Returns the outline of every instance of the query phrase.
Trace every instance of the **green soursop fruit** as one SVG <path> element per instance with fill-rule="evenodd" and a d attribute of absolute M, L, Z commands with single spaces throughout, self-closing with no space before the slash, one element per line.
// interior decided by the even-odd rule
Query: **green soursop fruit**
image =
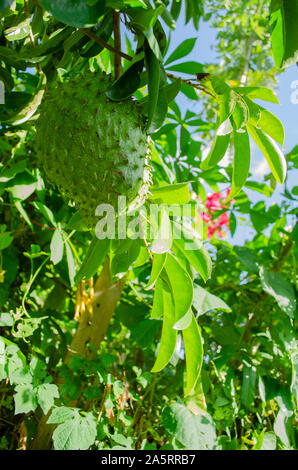
<path fill-rule="evenodd" d="M 150 185 L 150 170 L 148 164 L 149 141 L 145 129 L 145 119 L 136 103 L 131 100 L 120 102 L 109 101 L 105 93 L 112 83 L 111 77 L 101 72 L 89 72 L 72 78 L 47 91 L 40 107 L 40 114 L 37 124 L 37 150 L 39 161 L 48 179 L 57 185 L 60 192 L 72 200 L 90 226 L 94 226 L 98 220 L 94 213 L 98 204 L 110 204 L 117 209 L 118 196 L 126 196 L 128 204 L 137 199 L 144 201 Z"/>

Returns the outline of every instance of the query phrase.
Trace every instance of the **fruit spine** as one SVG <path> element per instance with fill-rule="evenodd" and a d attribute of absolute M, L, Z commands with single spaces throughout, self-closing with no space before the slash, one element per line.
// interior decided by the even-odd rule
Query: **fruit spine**
<path fill-rule="evenodd" d="M 108 99 L 105 93 L 112 83 L 110 76 L 100 72 L 88 72 L 68 80 L 47 91 L 40 108 L 40 114 L 37 124 L 37 150 L 39 161 L 49 180 L 57 185 L 58 189 L 75 203 L 89 225 L 93 226 L 98 220 L 95 216 L 96 207 L 100 204 L 107 203 L 116 208 L 119 195 L 127 196 L 127 201 L 131 202 L 139 197 L 141 203 L 146 197 L 151 181 L 151 175 L 148 163 L 149 143 L 145 128 L 145 120 L 137 104 L 132 100 L 114 102 Z"/>

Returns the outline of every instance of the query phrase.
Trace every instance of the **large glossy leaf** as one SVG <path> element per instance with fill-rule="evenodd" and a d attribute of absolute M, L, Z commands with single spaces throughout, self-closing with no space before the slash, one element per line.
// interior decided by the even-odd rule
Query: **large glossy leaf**
<path fill-rule="evenodd" d="M 281 184 L 284 182 L 286 175 L 286 170 L 287 166 L 285 157 L 282 151 L 270 136 L 266 135 L 263 131 L 252 126 L 248 124 L 247 129 L 262 152 L 266 159 L 276 180 Z"/>
<path fill-rule="evenodd" d="M 274 59 L 276 66 L 281 68 L 286 67 L 294 63 L 298 60 L 298 30 L 297 26 L 298 8 L 298 4 L 297 0 L 271 0 L 271 13 L 270 17 L 271 31 L 271 40 Z"/>
<path fill-rule="evenodd" d="M 183 237 L 182 238 L 173 240 L 175 245 L 181 253 L 195 269 L 198 272 L 205 282 L 210 278 L 212 269 L 212 265 L 210 257 L 207 251 L 202 242 L 194 237 L 189 238 Z"/>
<path fill-rule="evenodd" d="M 171 290 L 165 286 L 164 283 L 162 292 L 163 304 L 163 322 L 161 338 L 157 357 L 154 365 L 151 372 L 158 372 L 162 370 L 170 361 L 175 350 L 177 339 L 177 330 L 173 329 L 175 321 L 175 308 L 174 304 Z"/>
<path fill-rule="evenodd" d="M 97 23 L 98 19 L 105 12 L 105 0 L 94 3 L 95 2 L 87 2 L 83 0 L 40 0 L 40 5 L 49 12 L 57 19 L 66 24 L 76 27 L 90 27 Z"/>
<path fill-rule="evenodd" d="M 203 361 L 203 347 L 200 329 L 195 318 L 192 313 L 192 320 L 190 324 L 187 328 L 182 331 L 184 343 L 185 352 L 186 360 L 186 380 L 185 395 L 189 395 L 194 388 L 198 379 L 200 375 Z"/>
<path fill-rule="evenodd" d="M 141 81 L 141 75 L 143 68 L 144 64 L 144 60 L 142 55 L 139 60 L 133 63 L 119 78 L 105 94 L 112 100 L 116 101 L 120 101 L 126 99 L 132 95 L 139 88 Z"/>
<path fill-rule="evenodd" d="M 230 134 L 226 134 L 228 135 L 218 135 L 215 137 L 215 141 L 209 154 L 205 160 L 201 163 L 201 167 L 204 171 L 209 169 L 213 167 L 219 163 L 225 155 L 228 148 L 229 143 L 230 139 Z"/>
<path fill-rule="evenodd" d="M 274 93 L 270 88 L 264 87 L 248 87 L 244 86 L 246 87 L 234 87 L 233 89 L 243 95 L 245 95 L 252 100 L 257 99 L 274 103 L 279 103 L 278 99 L 274 94 Z"/>
<path fill-rule="evenodd" d="M 145 60 L 147 72 L 148 82 L 149 103 L 148 106 L 148 117 L 147 126 L 150 133 L 150 128 L 157 105 L 159 92 L 160 78 L 160 64 L 158 60 L 155 55 L 149 47 L 147 47 L 145 53 Z"/>
<path fill-rule="evenodd" d="M 169 252 L 167 258 L 165 265 L 165 269 L 170 283 L 175 306 L 175 324 L 188 312 L 191 307 L 193 298 L 193 286 L 192 281 L 189 275 L 176 258 L 172 255 Z"/>
<path fill-rule="evenodd" d="M 261 110 L 260 118 L 258 121 L 258 127 L 260 128 L 267 134 L 281 145 L 285 144 L 284 143 L 284 129 L 282 124 L 280 120 L 273 114 L 269 111 L 263 108 L 259 107 Z"/>
<path fill-rule="evenodd" d="M 241 190 L 245 183 L 247 179 L 249 174 L 250 160 L 250 147 L 249 136 L 246 130 L 243 132 L 234 132 L 234 153 L 233 170 L 231 190 L 229 195 L 229 199 L 230 199 L 237 195 Z"/>
<path fill-rule="evenodd" d="M 147 284 L 146 288 L 148 289 L 152 288 L 155 283 L 157 280 L 163 268 L 166 261 L 167 255 L 167 253 L 164 253 L 160 254 L 156 253 L 155 255 L 154 253 L 153 261 L 150 278 Z"/>

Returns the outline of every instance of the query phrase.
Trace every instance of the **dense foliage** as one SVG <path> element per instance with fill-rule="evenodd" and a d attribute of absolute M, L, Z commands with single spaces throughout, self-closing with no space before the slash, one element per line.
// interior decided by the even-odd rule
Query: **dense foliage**
<path fill-rule="evenodd" d="M 285 150 L 283 123 L 259 102 L 279 103 L 275 94 L 277 76 L 298 60 L 297 0 L 222 1 L 212 0 L 76 0 L 0 0 L 0 93 L 4 94 L 0 106 L 0 313 L 0 449 L 255 449 L 294 449 L 297 396 L 297 342 L 295 338 L 297 229 L 297 186 L 288 185 L 288 175 L 297 170 L 298 146 Z M 76 83 L 87 71 L 111 74 L 111 85 L 106 93 L 108 115 L 121 106 L 138 105 L 146 119 L 141 132 L 147 132 L 150 149 L 150 191 L 144 205 L 142 200 L 127 209 L 127 230 L 120 236 L 120 228 L 111 239 L 100 237 L 107 219 L 90 228 L 72 200 L 47 179 L 37 150 L 49 148 L 61 164 L 65 175 L 77 185 L 87 207 L 90 194 L 98 184 L 101 192 L 108 191 L 89 151 L 84 154 L 89 171 L 87 180 L 80 182 L 81 168 L 67 175 L 69 167 L 85 146 L 84 138 L 78 137 L 69 128 L 68 111 L 73 110 L 84 115 L 71 100 L 54 103 L 48 127 L 44 120 L 37 148 L 36 129 L 44 98 L 72 79 Z M 198 43 L 198 59 L 206 37 L 182 38 L 177 48 L 171 45 L 181 20 L 199 30 L 204 20 L 217 32 L 215 48 L 218 60 L 212 64 L 186 60 Z M 251 171 L 257 147 L 262 153 L 271 169 L 262 182 L 253 180 Z M 118 127 L 109 149 L 107 170 L 119 172 L 119 161 L 112 159 L 111 147 L 119 151 Z M 250 240 L 234 243 L 239 225 L 254 229 Z M 127 121 L 127 160 L 135 145 L 129 133 L 134 123 L 130 115 Z M 279 204 L 269 201 L 279 185 L 283 185 Z M 102 143 L 90 144 L 98 153 Z M 150 209 L 157 204 L 161 208 L 158 214 Z M 50 131 L 57 120 L 60 128 Z"/>

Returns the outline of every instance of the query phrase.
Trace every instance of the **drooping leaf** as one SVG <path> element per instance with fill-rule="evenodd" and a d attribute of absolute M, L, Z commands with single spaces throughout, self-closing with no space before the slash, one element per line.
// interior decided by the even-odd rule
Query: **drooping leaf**
<path fill-rule="evenodd" d="M 254 127 L 248 124 L 247 129 L 262 152 L 266 159 L 276 180 L 281 184 L 284 182 L 286 175 L 286 170 L 287 166 L 285 157 L 283 153 L 274 141 L 261 130 Z"/>
<path fill-rule="evenodd" d="M 147 127 L 150 131 L 150 128 L 157 105 L 159 92 L 160 78 L 160 64 L 158 60 L 155 55 L 148 46 L 145 51 L 145 60 L 147 72 L 148 82 L 149 103 L 148 106 L 148 116 Z"/>
<path fill-rule="evenodd" d="M 284 141 L 284 129 L 282 124 L 278 118 L 273 114 L 269 111 L 261 107 L 260 106 L 261 112 L 260 118 L 258 122 L 258 127 L 260 128 L 267 134 L 281 145 L 283 145 Z"/>
<path fill-rule="evenodd" d="M 230 139 L 230 134 L 226 134 L 228 135 L 218 135 L 215 137 L 215 141 L 209 154 L 205 160 L 201 163 L 201 167 L 204 171 L 209 169 L 213 167 L 219 163 L 223 158 L 225 155 L 229 145 Z"/>
<path fill-rule="evenodd" d="M 172 255 L 169 252 L 167 258 L 165 265 L 165 270 L 169 279 L 170 284 L 174 301 L 175 309 L 175 324 L 188 312 L 191 307 L 193 298 L 193 286 L 192 281 L 189 275 L 176 258 Z"/>
<path fill-rule="evenodd" d="M 141 73 L 143 69 L 144 64 L 144 60 L 142 55 L 139 60 L 135 61 L 120 77 L 105 94 L 112 100 L 116 101 L 120 101 L 126 99 L 132 95 L 139 88 L 141 81 Z"/>
<path fill-rule="evenodd" d="M 167 255 L 167 253 L 163 253 L 161 254 L 155 253 L 153 258 L 153 262 L 152 267 L 150 278 L 147 284 L 146 288 L 149 289 L 154 285 L 158 278 L 163 268 L 166 261 Z"/>
<path fill-rule="evenodd" d="M 59 229 L 56 229 L 53 234 L 50 246 L 51 256 L 51 258 L 50 258 L 54 265 L 58 264 L 62 259 L 63 258 L 64 248 L 64 240 L 61 234 Z"/>
<path fill-rule="evenodd" d="M 183 337 L 185 350 L 186 362 L 186 379 L 185 396 L 189 395 L 193 390 L 200 375 L 203 361 L 203 347 L 200 329 L 195 318 L 192 313 L 192 320 L 189 326 L 182 330 Z"/>
<path fill-rule="evenodd" d="M 231 190 L 228 198 L 229 200 L 236 196 L 241 190 L 245 183 L 247 179 L 249 174 L 250 160 L 250 146 L 249 137 L 247 131 L 243 132 L 234 132 L 234 153 L 233 170 Z"/>
<path fill-rule="evenodd" d="M 158 372 L 162 370 L 169 362 L 175 350 L 177 339 L 177 330 L 173 329 L 175 322 L 175 308 L 172 293 L 168 287 L 167 289 L 164 283 L 162 292 L 163 306 L 163 322 L 161 338 L 157 357 L 151 372 Z"/>

